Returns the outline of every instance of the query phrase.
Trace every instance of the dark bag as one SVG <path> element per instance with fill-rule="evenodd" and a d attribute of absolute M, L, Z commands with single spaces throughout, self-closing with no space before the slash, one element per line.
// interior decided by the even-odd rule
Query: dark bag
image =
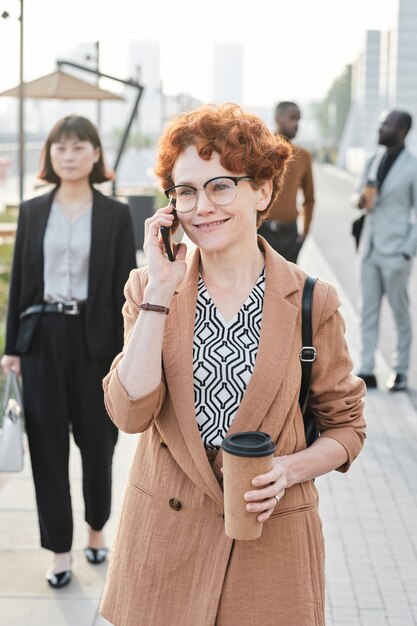
<path fill-rule="evenodd" d="M 26 354 L 29 350 L 39 322 L 41 317 L 41 313 L 36 313 L 31 315 L 26 316 L 20 319 L 19 324 L 19 328 L 15 346 L 16 352 L 21 355 Z"/>
<path fill-rule="evenodd" d="M 355 220 L 353 221 L 351 229 L 351 233 L 355 239 L 356 249 L 360 248 L 359 247 L 360 239 L 364 223 L 365 218 L 365 214 L 363 214 Z"/>
<path fill-rule="evenodd" d="M 302 348 L 300 352 L 300 358 L 302 374 L 299 402 L 303 416 L 306 444 L 308 448 L 319 436 L 319 432 L 316 427 L 314 415 L 308 404 L 308 399 L 311 383 L 311 372 L 312 364 L 316 358 L 316 350 L 312 345 L 312 300 L 314 287 L 317 280 L 317 277 L 308 276 L 305 282 L 302 298 Z"/>

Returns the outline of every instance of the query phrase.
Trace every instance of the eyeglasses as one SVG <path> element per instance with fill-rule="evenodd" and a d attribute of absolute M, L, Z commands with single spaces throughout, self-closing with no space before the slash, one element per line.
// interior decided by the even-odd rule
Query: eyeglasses
<path fill-rule="evenodd" d="M 232 203 L 236 199 L 238 182 L 245 180 L 254 180 L 249 176 L 241 176 L 237 177 L 227 176 L 216 177 L 206 181 L 201 189 L 188 185 L 180 185 L 174 186 L 164 191 L 165 194 L 169 201 L 179 213 L 186 213 L 191 211 L 196 207 L 198 198 L 198 192 L 204 189 L 208 198 L 215 204 L 221 206 L 225 206 Z"/>

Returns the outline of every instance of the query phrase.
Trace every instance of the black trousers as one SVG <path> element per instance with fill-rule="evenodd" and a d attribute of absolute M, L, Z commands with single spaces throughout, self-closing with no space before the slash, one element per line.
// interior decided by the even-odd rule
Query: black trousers
<path fill-rule="evenodd" d="M 83 492 L 85 507 L 85 520 L 94 530 L 101 530 L 109 518 L 111 507 L 111 482 L 112 460 L 118 432 L 108 416 L 103 401 L 102 379 L 109 370 L 110 360 L 92 360 L 87 353 L 85 337 L 83 312 L 77 316 L 62 314 L 44 314 L 40 321 L 29 353 L 22 357 L 23 396 L 27 431 L 40 525 L 41 546 L 54 552 L 68 552 L 72 548 L 73 524 L 68 465 L 70 428 L 81 454 L 83 477 Z"/>
<path fill-rule="evenodd" d="M 258 232 L 270 245 L 276 251 L 288 261 L 296 263 L 302 245 L 297 240 L 298 235 L 297 224 L 296 222 L 283 224 L 275 222 L 270 223 L 267 221 L 262 224 L 258 230 Z"/>

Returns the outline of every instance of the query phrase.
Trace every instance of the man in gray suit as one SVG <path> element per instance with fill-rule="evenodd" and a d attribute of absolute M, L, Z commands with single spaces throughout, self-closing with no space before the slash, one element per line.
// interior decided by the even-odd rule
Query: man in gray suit
<path fill-rule="evenodd" d="M 386 294 L 395 319 L 397 340 L 392 366 L 394 370 L 387 383 L 388 389 L 393 392 L 406 390 L 412 330 L 409 309 L 408 284 L 412 261 L 417 249 L 417 221 L 413 219 L 417 205 L 417 159 L 405 147 L 404 140 L 411 127 L 412 117 L 407 113 L 397 109 L 382 115 L 379 131 L 379 144 L 387 148 L 381 158 L 374 154 L 369 158 L 365 167 L 360 188 L 364 191 L 371 172 L 375 172 L 375 182 L 377 192 L 373 203 L 363 191 L 359 197 L 358 206 L 366 212 L 359 248 L 361 263 L 361 329 L 362 341 L 361 364 L 358 376 L 362 378 L 370 389 L 378 384 L 374 374 L 374 355 L 377 345 L 382 296 Z"/>

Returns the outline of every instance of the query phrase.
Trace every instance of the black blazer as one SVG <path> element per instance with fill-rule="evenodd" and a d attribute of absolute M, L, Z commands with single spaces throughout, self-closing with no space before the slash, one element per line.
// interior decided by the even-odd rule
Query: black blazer
<path fill-rule="evenodd" d="M 134 236 L 131 215 L 128 206 L 93 189 L 92 228 L 89 270 L 88 293 L 85 321 L 87 348 L 91 357 L 95 359 L 113 358 L 123 348 L 123 320 L 121 311 L 124 301 L 123 289 L 131 270 L 136 267 Z M 30 306 L 43 303 L 44 285 L 44 266 L 43 243 L 45 231 L 56 188 L 46 194 L 23 202 L 20 208 L 14 253 L 9 297 L 5 353 L 9 355 L 21 354 L 16 344 L 19 331 L 20 313 Z"/>

